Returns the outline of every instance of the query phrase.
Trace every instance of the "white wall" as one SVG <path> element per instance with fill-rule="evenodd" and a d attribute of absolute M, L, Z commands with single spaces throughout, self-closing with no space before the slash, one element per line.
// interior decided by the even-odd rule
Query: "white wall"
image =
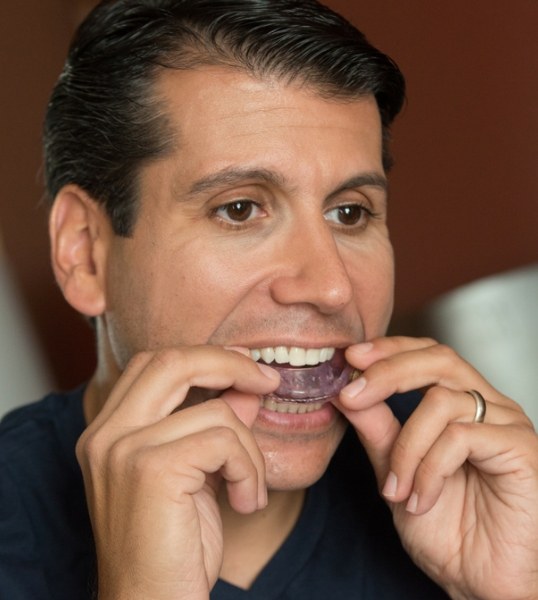
<path fill-rule="evenodd" d="M 477 369 L 500 391 L 521 404 L 538 430 L 538 263 L 478 280 L 443 296 L 422 311 L 412 333 L 419 335 L 429 335 L 453 347 Z"/>
<path fill-rule="evenodd" d="M 10 409 L 17 406 L 37 399 L 50 390 L 50 377 L 38 347 L 29 322 L 26 316 L 9 270 L 6 258 L 0 249 L 0 417 Z"/>

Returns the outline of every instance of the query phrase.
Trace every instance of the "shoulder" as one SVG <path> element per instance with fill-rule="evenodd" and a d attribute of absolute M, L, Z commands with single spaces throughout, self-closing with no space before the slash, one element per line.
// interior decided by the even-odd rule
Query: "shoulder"
<path fill-rule="evenodd" d="M 27 444 L 43 438 L 44 434 L 55 436 L 70 431 L 78 437 L 84 427 L 84 421 L 82 409 L 82 400 L 83 388 L 80 387 L 72 391 L 64 393 L 52 393 L 38 401 L 18 408 L 6 414 L 0 422 L 0 446 L 3 451 L 0 455 L 5 458 L 6 453 L 16 452 Z"/>
<path fill-rule="evenodd" d="M 19 408 L 5 416 L 0 425 L 0 589 L 13 598 L 49 598 L 48 590 L 53 588 L 72 590 L 65 597 L 81 598 L 88 596 L 84 592 L 92 566 L 92 554 L 91 531 L 85 502 L 82 477 L 75 456 L 75 443 L 84 427 L 82 407 L 82 388 L 68 393 L 52 394 L 35 403 Z"/>
<path fill-rule="evenodd" d="M 84 385 L 67 392 L 52 392 L 37 401 L 26 404 L 12 410 L 0 419 L 0 432 L 2 432 L 7 428 L 12 427 L 18 423 L 25 422 L 31 419 L 47 419 L 57 416 L 59 413 L 78 401 L 82 402 L 82 396 L 84 389 Z"/>
<path fill-rule="evenodd" d="M 58 472 L 76 474 L 78 470 L 74 451 L 76 442 L 85 426 L 82 408 L 82 387 L 67 393 L 52 393 L 39 401 L 16 409 L 5 416 L 0 424 L 0 479 L 10 478 L 25 486 L 34 484 Z"/>

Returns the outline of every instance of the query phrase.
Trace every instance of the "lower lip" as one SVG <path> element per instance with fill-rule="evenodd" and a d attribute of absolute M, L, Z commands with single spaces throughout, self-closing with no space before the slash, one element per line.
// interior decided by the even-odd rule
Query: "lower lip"
<path fill-rule="evenodd" d="M 320 409 L 312 412 L 300 414 L 292 413 L 281 413 L 269 410 L 262 407 L 258 414 L 257 420 L 258 424 L 266 424 L 272 427 L 285 428 L 289 430 L 306 430 L 310 431 L 324 429 L 332 425 L 337 418 L 339 413 L 330 402 L 326 402 Z"/>

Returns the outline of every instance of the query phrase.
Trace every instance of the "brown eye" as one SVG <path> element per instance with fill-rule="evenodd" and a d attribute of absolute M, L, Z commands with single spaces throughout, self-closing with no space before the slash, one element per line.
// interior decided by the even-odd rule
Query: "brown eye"
<path fill-rule="evenodd" d="M 254 207 L 253 203 L 250 201 L 241 200 L 237 200 L 222 207 L 222 209 L 229 220 L 237 222 L 241 222 L 245 221 L 251 217 L 253 213 Z"/>
<path fill-rule="evenodd" d="M 361 219 L 363 217 L 364 211 L 363 207 L 356 205 L 350 205 L 348 206 L 342 206 L 337 209 L 338 213 L 338 219 L 341 224 L 349 226 L 356 225 Z"/>
<path fill-rule="evenodd" d="M 350 204 L 333 208 L 325 214 L 325 218 L 329 221 L 333 222 L 338 225 L 346 227 L 353 227 L 359 225 L 366 225 L 368 221 L 368 217 L 372 217 L 372 212 L 367 208 L 360 204 Z"/>
<path fill-rule="evenodd" d="M 259 203 L 250 199 L 238 199 L 218 206 L 211 211 L 214 218 L 223 226 L 227 226 L 232 229 L 240 229 L 258 224 L 261 220 L 267 216 L 266 212 Z"/>

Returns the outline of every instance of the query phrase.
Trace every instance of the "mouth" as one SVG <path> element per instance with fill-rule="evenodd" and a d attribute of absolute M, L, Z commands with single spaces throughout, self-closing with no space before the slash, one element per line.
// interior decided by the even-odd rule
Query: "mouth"
<path fill-rule="evenodd" d="M 344 359 L 344 349 L 336 349 L 331 347 L 319 348 L 308 348 L 279 346 L 249 350 L 252 359 L 269 365 L 280 373 L 281 381 L 279 387 L 273 392 L 263 397 L 262 402 L 263 407 L 275 412 L 302 414 L 318 410 L 328 401 L 337 396 L 342 388 L 353 379 L 356 372 Z"/>

